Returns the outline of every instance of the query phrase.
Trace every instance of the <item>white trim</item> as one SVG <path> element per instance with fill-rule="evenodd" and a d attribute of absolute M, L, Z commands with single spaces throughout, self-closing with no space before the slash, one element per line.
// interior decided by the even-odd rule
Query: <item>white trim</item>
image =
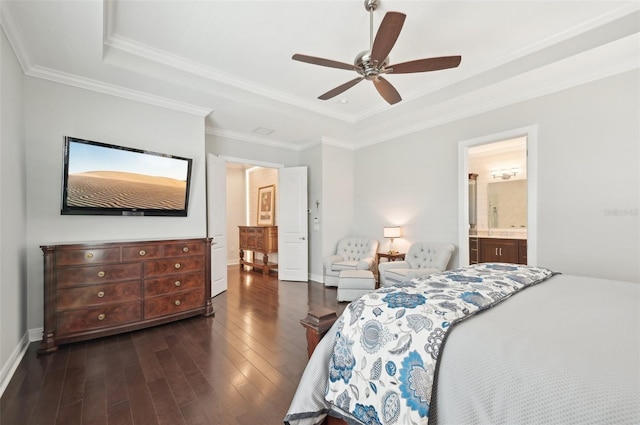
<path fill-rule="evenodd" d="M 353 151 L 357 149 L 359 147 L 352 144 L 348 144 L 340 140 L 324 136 L 322 136 L 321 139 L 321 143 L 325 145 L 328 145 L 337 147 Z"/>
<path fill-rule="evenodd" d="M 458 145 L 458 158 L 459 182 L 458 187 L 459 201 L 458 224 L 459 246 L 459 266 L 469 264 L 469 251 L 468 224 L 469 220 L 468 185 L 468 151 L 470 147 L 511 139 L 524 136 L 527 138 L 527 236 L 527 264 L 537 266 L 537 191 L 538 175 L 537 170 L 538 166 L 537 155 L 538 133 L 537 124 L 525 127 L 509 130 L 503 132 L 460 141 Z"/>
<path fill-rule="evenodd" d="M 158 96 L 112 84 L 67 73 L 40 66 L 34 66 L 24 73 L 29 76 L 43 79 L 67 85 L 128 99 L 169 109 L 176 110 L 199 116 L 205 117 L 211 113 L 212 109 L 177 101 L 169 98 Z"/>
<path fill-rule="evenodd" d="M 39 328 L 35 328 L 28 330 L 29 336 L 29 341 L 31 342 L 35 342 L 40 341 L 43 339 L 43 335 L 44 329 L 43 327 L 37 327 Z"/>
<path fill-rule="evenodd" d="M 219 155 L 219 157 L 224 159 L 228 162 L 242 164 L 246 164 L 260 167 L 269 168 L 284 168 L 284 164 L 266 162 L 257 160 L 240 158 L 227 156 L 223 155 Z"/>
<path fill-rule="evenodd" d="M 0 371 L 0 396 L 2 396 L 9 383 L 26 352 L 29 346 L 31 330 L 24 334 L 4 365 Z"/>
<path fill-rule="evenodd" d="M 213 81 L 277 101 L 318 113 L 333 118 L 352 123 L 356 121 L 355 117 L 334 110 L 323 106 L 316 101 L 297 98 L 235 77 L 199 63 L 164 51 L 116 34 L 112 34 L 103 39 L 103 46 L 118 50 L 134 56 L 146 59 L 155 63 L 175 69 Z"/>
<path fill-rule="evenodd" d="M 0 24 L 3 28 L 9 42 L 14 51 L 24 73 L 33 67 L 33 61 L 30 55 L 19 28 L 15 25 L 15 20 L 12 15 L 9 8 L 4 1 L 0 1 Z"/>
<path fill-rule="evenodd" d="M 301 145 L 295 145 L 291 143 L 274 140 L 270 138 L 262 136 L 235 132 L 206 126 L 205 129 L 206 134 L 214 136 L 227 138 L 229 139 L 252 143 L 295 151 L 301 151 L 318 143 L 314 143 Z"/>
<path fill-rule="evenodd" d="M 323 275 L 319 275 L 311 273 L 309 275 L 309 281 L 319 282 L 320 283 L 324 285 L 324 279 Z"/>

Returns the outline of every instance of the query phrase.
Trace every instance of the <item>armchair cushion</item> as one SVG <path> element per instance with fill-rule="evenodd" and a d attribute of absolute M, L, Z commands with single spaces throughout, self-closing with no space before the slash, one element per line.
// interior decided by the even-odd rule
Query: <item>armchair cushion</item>
<path fill-rule="evenodd" d="M 357 237 L 349 237 L 339 240 L 338 242 L 335 254 L 327 256 L 323 259 L 324 277 L 324 282 L 326 286 L 338 286 L 338 277 L 341 270 L 368 270 L 373 271 L 375 263 L 375 256 L 378 246 L 378 241 L 374 239 Z"/>
<path fill-rule="evenodd" d="M 403 261 L 380 263 L 378 266 L 381 286 L 389 286 L 394 284 L 446 270 L 449 261 L 455 249 L 453 245 L 448 243 L 428 242 L 416 242 L 411 245 Z"/>

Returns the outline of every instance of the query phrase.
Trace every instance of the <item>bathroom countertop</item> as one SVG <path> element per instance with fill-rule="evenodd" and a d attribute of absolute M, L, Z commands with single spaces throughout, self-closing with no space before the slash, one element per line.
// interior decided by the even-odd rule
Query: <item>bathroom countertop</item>
<path fill-rule="evenodd" d="M 485 231 L 479 231 L 475 234 L 470 234 L 469 237 L 485 238 L 506 239 L 516 239 L 525 240 L 527 239 L 527 235 L 526 231 L 514 230 L 497 230 L 489 232 Z"/>

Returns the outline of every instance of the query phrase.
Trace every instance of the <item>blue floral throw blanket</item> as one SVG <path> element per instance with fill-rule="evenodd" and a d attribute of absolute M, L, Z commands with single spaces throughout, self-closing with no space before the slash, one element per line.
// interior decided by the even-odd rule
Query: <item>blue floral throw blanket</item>
<path fill-rule="evenodd" d="M 455 323 L 495 305 L 526 287 L 542 282 L 555 274 L 549 270 L 530 266 L 496 263 L 483 263 L 414 280 L 394 287 L 384 288 L 362 297 L 351 303 L 339 319 L 334 349 L 330 359 L 326 400 L 347 418 L 353 418 L 365 424 L 428 424 L 432 388 L 437 364 L 447 333 Z"/>

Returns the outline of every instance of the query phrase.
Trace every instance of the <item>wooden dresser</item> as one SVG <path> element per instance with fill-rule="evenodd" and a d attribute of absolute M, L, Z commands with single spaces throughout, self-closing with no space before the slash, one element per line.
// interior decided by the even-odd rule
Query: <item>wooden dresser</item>
<path fill-rule="evenodd" d="M 212 316 L 210 252 L 211 239 L 197 239 L 163 240 L 55 245 L 41 245 L 44 256 L 44 327 L 43 338 L 39 352 L 44 353 L 55 351 L 58 345 L 135 330 L 202 314 Z"/>
<path fill-rule="evenodd" d="M 277 263 L 269 262 L 268 254 L 273 253 L 277 253 L 278 249 L 278 230 L 277 226 L 239 226 L 239 245 L 240 267 L 246 265 L 262 269 L 264 275 L 268 274 L 270 270 L 277 267 Z M 252 251 L 254 255 L 253 261 L 249 261 L 244 258 L 245 251 Z M 263 253 L 262 263 L 255 258 L 255 253 Z"/>

